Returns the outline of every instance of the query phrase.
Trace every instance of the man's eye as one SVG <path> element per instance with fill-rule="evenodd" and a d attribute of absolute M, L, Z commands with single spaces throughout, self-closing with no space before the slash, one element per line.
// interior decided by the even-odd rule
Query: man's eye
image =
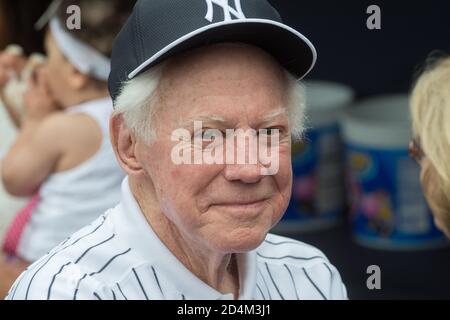
<path fill-rule="evenodd" d="M 269 136 L 279 134 L 280 130 L 279 128 L 265 128 L 267 129 L 263 129 L 261 133 Z"/>

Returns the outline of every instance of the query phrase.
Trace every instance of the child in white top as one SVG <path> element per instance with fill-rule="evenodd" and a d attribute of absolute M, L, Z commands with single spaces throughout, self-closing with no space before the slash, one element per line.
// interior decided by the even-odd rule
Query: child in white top
<path fill-rule="evenodd" d="M 117 163 L 109 142 L 108 123 L 112 107 L 107 88 L 108 64 L 113 39 L 129 11 L 122 11 L 125 1 L 97 0 L 80 0 L 76 1 L 63 1 L 58 13 L 51 18 L 45 42 L 48 59 L 46 66 L 38 69 L 30 81 L 24 100 L 26 115 L 21 121 L 20 131 L 15 142 L 2 161 L 1 175 L 5 188 L 14 196 L 32 196 L 38 193 L 39 199 L 23 232 L 17 247 L 15 263 L 6 262 L 0 255 L 0 297 L 4 295 L 1 288 L 8 288 L 25 266 L 34 261 L 79 228 L 92 221 L 103 211 L 119 202 L 120 183 L 124 175 Z M 78 4 L 87 21 L 80 30 L 71 31 L 66 28 L 66 6 Z M 7 72 L 2 72 L 0 55 L 0 80 L 5 81 Z M 100 5 L 107 6 L 110 10 L 98 10 Z M 130 9 L 133 1 L 128 1 Z M 16 62 L 15 66 L 23 64 Z"/>

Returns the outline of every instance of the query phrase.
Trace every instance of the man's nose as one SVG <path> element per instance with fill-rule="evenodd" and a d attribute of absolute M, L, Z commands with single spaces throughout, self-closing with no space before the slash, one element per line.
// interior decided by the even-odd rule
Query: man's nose
<path fill-rule="evenodd" d="M 262 166 L 259 164 L 226 164 L 224 171 L 225 178 L 230 181 L 240 181 L 244 183 L 256 183 L 260 181 L 263 177 L 262 172 Z"/>

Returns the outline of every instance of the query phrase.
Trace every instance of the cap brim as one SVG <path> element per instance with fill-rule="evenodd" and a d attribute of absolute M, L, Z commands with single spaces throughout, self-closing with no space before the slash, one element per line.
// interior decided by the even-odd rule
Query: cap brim
<path fill-rule="evenodd" d="M 170 57 L 183 52 L 210 44 L 225 42 L 241 42 L 251 44 L 261 48 L 268 52 L 285 68 L 293 74 L 299 79 L 303 78 L 313 67 L 316 61 L 317 56 L 315 48 L 307 38 L 294 29 L 281 23 L 275 21 L 260 19 L 247 19 L 243 20 L 233 20 L 209 25 L 190 33 L 168 45 L 148 59 L 129 74 L 128 77 L 130 79 Z"/>

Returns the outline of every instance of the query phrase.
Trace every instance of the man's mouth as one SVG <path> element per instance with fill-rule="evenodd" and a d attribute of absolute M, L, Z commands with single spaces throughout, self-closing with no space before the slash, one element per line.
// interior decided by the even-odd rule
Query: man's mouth
<path fill-rule="evenodd" d="M 241 200 L 243 201 L 238 200 L 222 202 L 216 203 L 212 205 L 215 207 L 234 210 L 255 210 L 263 208 L 266 204 L 268 199 L 266 198 L 259 198 L 261 199 L 249 200 Z"/>

